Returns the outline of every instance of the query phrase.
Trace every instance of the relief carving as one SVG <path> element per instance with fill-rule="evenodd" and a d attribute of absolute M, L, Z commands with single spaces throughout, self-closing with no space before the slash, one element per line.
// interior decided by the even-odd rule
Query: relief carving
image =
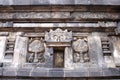
<path fill-rule="evenodd" d="M 67 28 L 66 30 L 63 30 L 59 28 L 58 29 L 54 30 L 56 31 L 50 30 L 50 32 L 46 32 L 45 35 L 45 41 L 48 42 L 70 42 L 72 39 L 72 32 L 68 32 Z"/>
<path fill-rule="evenodd" d="M 45 61 L 44 54 L 45 47 L 44 46 L 43 40 L 38 38 L 32 39 L 31 37 L 29 46 L 28 50 L 30 53 L 28 58 L 27 59 L 28 62 L 30 63 L 34 62 L 35 63 L 40 62 L 41 63 Z"/>
<path fill-rule="evenodd" d="M 88 52 L 88 48 L 87 39 L 85 38 L 80 38 L 76 40 L 73 42 L 74 58 L 74 62 L 79 62 L 83 63 L 84 62 L 88 62 L 89 60 Z"/>

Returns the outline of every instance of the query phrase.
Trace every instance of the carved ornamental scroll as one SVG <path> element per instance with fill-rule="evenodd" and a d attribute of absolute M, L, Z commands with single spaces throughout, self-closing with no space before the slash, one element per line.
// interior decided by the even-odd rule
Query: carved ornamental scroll
<path fill-rule="evenodd" d="M 72 31 L 69 32 L 66 28 L 66 30 L 63 30 L 59 28 L 55 29 L 57 30 L 50 30 L 50 31 L 45 33 L 45 40 L 47 44 L 47 46 L 71 46 L 71 44 L 70 44 L 72 40 Z"/>

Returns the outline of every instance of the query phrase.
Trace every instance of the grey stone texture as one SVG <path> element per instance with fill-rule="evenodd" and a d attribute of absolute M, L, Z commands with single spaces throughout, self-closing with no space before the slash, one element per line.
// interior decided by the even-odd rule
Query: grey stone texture
<path fill-rule="evenodd" d="M 120 1 L 118 0 L 98 0 L 100 1 L 96 0 L 1 0 L 0 3 L 2 5 L 120 5 Z"/>
<path fill-rule="evenodd" d="M 64 80 L 93 80 L 98 80 L 95 78 L 120 78 L 120 48 L 119 44 L 120 42 L 119 36 L 120 30 L 120 21 L 119 23 L 120 17 L 120 12 L 119 8 L 120 4 L 120 0 L 0 0 L 0 80 L 7 80 L 6 78 L 13 80 L 24 80 L 21 78 L 25 78 L 29 80 L 32 78 L 36 80 L 39 80 L 43 78 L 46 80 L 62 80 L 61 77 Z M 8 49 L 12 50 L 13 59 L 10 60 L 12 61 L 4 62 L 5 51 Z M 102 43 L 102 37 L 106 37 L 111 40 L 104 44 L 107 44 L 111 43 L 110 47 L 106 45 L 107 48 L 103 48 Z M 26 56 L 30 53 L 37 54 L 34 60 L 38 59 L 37 61 L 27 61 L 28 57 Z M 111 51 L 110 53 L 104 54 L 103 50 L 108 48 L 112 49 L 106 51 Z M 62 62 L 63 66 L 61 67 L 56 66 L 55 60 L 57 63 Z M 10 45 L 14 43 L 8 40 L 15 38 L 15 45 Z M 107 56 L 108 63 L 105 62 L 105 56 Z M 45 58 L 43 62 L 38 60 L 41 60 L 41 58 Z M 55 54 L 59 54 L 56 59 Z M 78 61 L 73 61 L 78 57 Z M 108 62 L 112 59 L 113 62 Z M 89 59 L 87 62 L 85 58 Z M 41 53 L 43 55 L 37 55 Z M 74 56 L 75 53 L 78 56 Z M 84 61 L 80 61 L 83 59 L 84 57 Z M 113 66 L 108 66 L 107 64 L 111 65 Z M 32 58 L 33 54 L 29 59 Z M 71 44 L 74 43 L 74 46 Z M 115 32 L 116 29 L 116 34 Z"/>

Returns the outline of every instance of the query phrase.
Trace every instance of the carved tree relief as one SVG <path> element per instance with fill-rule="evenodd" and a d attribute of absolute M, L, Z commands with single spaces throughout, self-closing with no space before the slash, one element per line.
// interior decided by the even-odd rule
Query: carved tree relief
<path fill-rule="evenodd" d="M 88 52 L 87 54 L 88 50 L 88 47 L 86 38 L 82 38 L 84 39 L 78 39 L 73 42 L 74 58 L 74 62 L 79 62 L 83 63 L 84 62 L 88 62 L 89 61 Z"/>
<path fill-rule="evenodd" d="M 30 62 L 36 62 L 34 63 L 39 62 L 44 62 L 45 61 L 44 54 L 44 50 L 45 50 L 43 41 L 38 39 L 34 39 L 36 40 L 31 40 L 31 44 L 30 42 L 29 47 L 28 49 L 30 53 L 31 52 L 28 58 L 28 62 L 32 63 Z"/>

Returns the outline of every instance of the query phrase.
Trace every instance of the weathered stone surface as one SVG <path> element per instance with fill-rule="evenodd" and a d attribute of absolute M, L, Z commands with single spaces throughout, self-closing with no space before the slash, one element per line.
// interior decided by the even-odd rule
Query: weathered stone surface
<path fill-rule="evenodd" d="M 119 37 L 113 37 L 111 38 L 113 45 L 113 55 L 115 63 L 116 66 L 120 66 L 120 52 L 119 54 L 120 50 L 120 44 L 119 46 L 120 41 Z"/>
<path fill-rule="evenodd" d="M 17 36 L 16 39 L 14 52 L 13 65 L 15 67 L 20 67 L 17 65 L 25 63 L 26 61 L 27 48 L 28 38 L 27 37 L 23 37 Z"/>
<path fill-rule="evenodd" d="M 93 67 L 95 68 L 88 68 L 88 73 L 89 71 L 88 75 L 90 76 L 94 76 L 99 77 L 103 76 L 103 73 L 102 68 L 97 68 Z"/>
<path fill-rule="evenodd" d="M 27 0 L 23 1 L 17 0 L 2 0 L 2 4 L 0 5 L 81 5 L 79 4 L 86 5 L 91 5 L 89 4 L 96 5 L 119 5 L 120 1 L 118 0 L 103 0 L 99 1 L 93 0 L 83 0 L 85 1 L 81 0 L 48 0 L 42 1 L 38 0 L 40 1 L 32 0 Z"/>
<path fill-rule="evenodd" d="M 105 22 L 107 23 L 103 22 L 99 22 L 97 23 L 15 23 L 14 22 L 13 27 L 43 27 L 41 28 L 45 27 L 43 28 L 48 27 L 77 27 L 75 26 L 80 27 L 105 27 L 109 28 L 114 27 L 112 28 L 116 27 L 117 27 L 117 26 L 116 22 Z"/>
<path fill-rule="evenodd" d="M 10 68 L 6 68 L 2 69 L 4 70 L 2 75 L 5 76 L 16 76 L 17 74 L 17 69 L 13 68 L 8 67 Z"/>
<path fill-rule="evenodd" d="M 32 19 L 30 20 L 35 19 L 41 19 L 39 20 L 43 19 L 41 20 L 45 19 L 44 20 L 48 19 L 53 20 L 55 19 L 56 20 L 62 19 L 78 21 L 81 20 L 85 20 L 94 19 L 92 20 L 101 19 L 99 20 L 103 19 L 101 20 L 108 19 L 112 20 L 115 19 L 119 19 L 120 13 L 119 12 L 115 13 L 115 12 L 110 13 L 106 12 L 98 12 L 100 13 L 96 12 L 76 12 L 70 13 L 69 11 L 67 12 L 62 12 L 64 11 L 60 12 L 56 11 L 58 12 L 53 12 L 47 11 L 49 12 L 28 12 L 30 13 L 26 12 L 21 12 L 17 13 L 19 12 L 14 13 L 14 12 L 9 13 L 5 12 L 4 13 L 0 13 L 0 19 L 18 19 L 16 20 L 20 19 L 18 20 L 23 19 Z"/>
<path fill-rule="evenodd" d="M 65 61 L 65 66 L 64 64 L 65 68 L 72 69 L 73 67 L 73 51 L 71 47 L 66 47 L 65 50 L 65 54 L 64 61 L 65 59 L 64 63 Z"/>
<path fill-rule="evenodd" d="M 10 0 L 8 1 L 13 3 L 10 5 L 30 5 L 31 4 L 31 0 L 24 0 L 26 1 L 18 0 Z"/>
<path fill-rule="evenodd" d="M 85 19 L 104 19 L 102 18 L 106 19 L 104 18 L 109 19 L 110 18 L 115 19 L 119 18 L 119 13 L 117 16 L 117 13 L 109 14 L 111 13 L 98 12 L 100 13 L 96 12 L 83 12 L 81 13 L 77 12 L 72 13 L 74 14 L 70 14 L 74 17 L 76 17 L 74 18 L 78 20 Z"/>
<path fill-rule="evenodd" d="M 51 4 L 56 5 L 66 5 L 64 4 L 70 5 L 74 4 L 74 0 L 50 0 Z"/>
<path fill-rule="evenodd" d="M 103 68 L 103 76 L 120 76 L 120 69 L 118 68 Z"/>
<path fill-rule="evenodd" d="M 1 64 L 4 60 L 4 55 L 6 47 L 7 37 L 3 36 L 0 36 L 0 62 Z"/>
<path fill-rule="evenodd" d="M 69 76 L 76 77 L 88 77 L 89 73 L 88 75 L 88 69 L 86 68 L 79 68 L 81 69 L 69 70 L 65 70 L 64 74 L 65 76 L 63 77 L 71 77 Z"/>
<path fill-rule="evenodd" d="M 31 6 L 32 4 L 35 5 L 41 5 L 39 4 L 44 5 L 50 5 L 50 0 L 31 0 Z"/>
<path fill-rule="evenodd" d="M 88 40 L 89 50 L 90 61 L 91 63 L 90 67 L 97 67 L 100 66 L 98 67 L 103 67 L 104 62 L 102 50 L 101 42 L 100 37 L 98 33 L 92 33 L 92 35 L 88 36 Z M 92 65 L 93 65 L 94 66 L 92 66 Z"/>
<path fill-rule="evenodd" d="M 48 76 L 51 77 L 64 77 L 64 70 L 63 69 L 59 69 L 55 68 L 57 69 L 50 69 L 49 72 Z"/>

